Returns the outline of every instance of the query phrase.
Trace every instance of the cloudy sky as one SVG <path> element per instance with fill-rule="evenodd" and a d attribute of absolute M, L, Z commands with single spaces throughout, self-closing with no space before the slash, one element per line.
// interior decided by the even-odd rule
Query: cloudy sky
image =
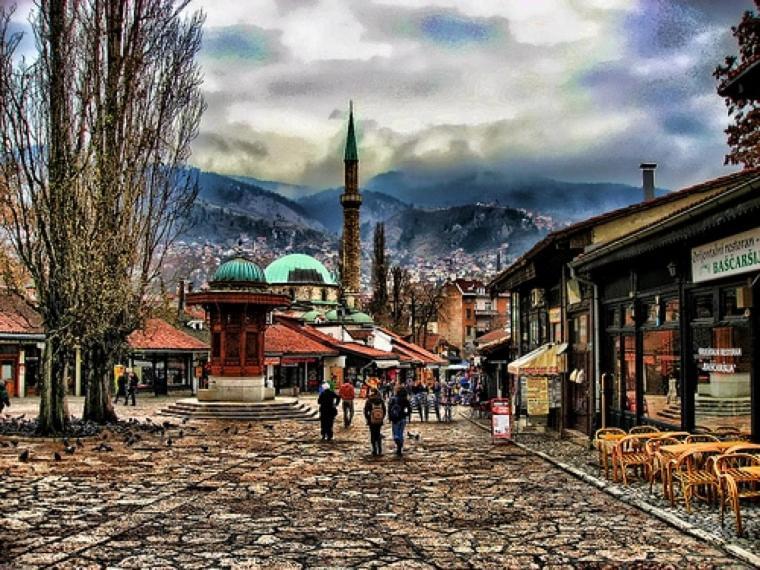
<path fill-rule="evenodd" d="M 358 125 L 361 178 L 395 169 L 442 173 L 468 169 L 496 170 L 521 176 L 535 174 L 576 181 L 612 181 L 640 184 L 639 162 L 658 161 L 658 186 L 677 188 L 731 171 L 724 166 L 726 110 L 716 92 L 712 69 L 737 48 L 729 30 L 754 3 L 750 0 L 246 0 L 193 0 L 192 6 L 207 13 L 201 62 L 205 73 L 206 112 L 191 161 L 204 169 L 295 183 L 325 186 L 341 184 L 347 103 L 353 98 Z"/>

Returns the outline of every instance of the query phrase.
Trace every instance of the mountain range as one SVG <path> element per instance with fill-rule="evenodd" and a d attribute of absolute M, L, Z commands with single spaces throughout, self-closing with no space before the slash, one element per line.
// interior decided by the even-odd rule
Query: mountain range
<path fill-rule="evenodd" d="M 549 231 L 578 219 L 628 205 L 641 199 L 642 189 L 621 184 L 571 183 L 548 179 L 512 179 L 495 172 L 467 172 L 439 179 L 398 171 L 375 175 L 362 189 L 362 238 L 366 249 L 370 246 L 373 228 L 378 221 L 386 224 L 386 246 L 399 257 L 445 256 L 458 249 L 470 254 L 480 254 L 494 249 L 507 250 L 510 257 L 519 255 Z M 274 254 L 290 250 L 310 253 L 327 248 L 336 248 L 342 224 L 342 213 L 339 200 L 341 188 L 323 189 L 199 171 L 199 194 L 182 239 L 230 247 L 239 240 L 264 241 Z"/>

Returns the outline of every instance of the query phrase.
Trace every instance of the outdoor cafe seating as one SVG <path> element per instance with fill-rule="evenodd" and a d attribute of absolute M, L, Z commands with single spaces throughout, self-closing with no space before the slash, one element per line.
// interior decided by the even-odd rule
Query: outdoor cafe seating
<path fill-rule="evenodd" d="M 742 501 L 760 499 L 760 444 L 749 443 L 745 434 L 730 426 L 709 433 L 691 434 L 681 431 L 663 432 L 649 426 L 638 426 L 627 433 L 617 428 L 602 428 L 595 433 L 594 444 L 598 453 L 600 466 L 608 478 L 611 469 L 613 479 L 627 486 L 629 469 L 650 484 L 650 493 L 658 479 L 662 482 L 663 494 L 674 505 L 679 494 L 686 510 L 690 514 L 693 501 L 697 499 L 713 504 L 717 502 L 721 510 L 721 525 L 726 507 L 734 511 L 738 535 L 743 533 L 740 505 Z"/>

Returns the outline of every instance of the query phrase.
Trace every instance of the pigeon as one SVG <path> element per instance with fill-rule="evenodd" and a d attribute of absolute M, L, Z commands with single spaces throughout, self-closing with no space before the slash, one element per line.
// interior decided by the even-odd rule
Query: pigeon
<path fill-rule="evenodd" d="M 171 447 L 173 444 L 173 440 L 170 438 L 168 438 L 166 442 L 167 447 Z"/>
<path fill-rule="evenodd" d="M 0 441 L 0 447 L 6 448 L 10 447 L 10 444 L 8 442 L 4 441 Z"/>
<path fill-rule="evenodd" d="M 61 461 L 62 459 L 61 455 L 57 452 L 54 452 L 53 455 L 54 460 L 57 461 Z"/>
<path fill-rule="evenodd" d="M 30 454 L 29 450 L 24 450 L 19 454 L 18 459 L 18 461 L 22 462 L 26 462 L 29 460 Z"/>
<path fill-rule="evenodd" d="M 184 431 L 183 430 L 179 430 L 177 437 L 177 439 L 181 439 L 184 435 Z"/>
<path fill-rule="evenodd" d="M 263 424 L 264 429 L 273 430 L 275 426 L 271 424 Z"/>
<path fill-rule="evenodd" d="M 248 428 L 252 428 L 252 424 L 250 421 L 247 426 Z"/>
<path fill-rule="evenodd" d="M 81 438 L 77 438 L 76 441 L 76 446 L 83 449 L 84 445 L 82 441 Z"/>
<path fill-rule="evenodd" d="M 11 444 L 14 448 L 18 446 L 18 441 L 16 440 L 11 440 L 10 442 Z"/>
<path fill-rule="evenodd" d="M 230 426 L 223 428 L 221 433 L 228 433 L 230 429 Z"/>
<path fill-rule="evenodd" d="M 187 423 L 189 419 L 189 417 L 188 419 L 187 417 L 183 419 L 182 422 L 183 425 Z"/>
<path fill-rule="evenodd" d="M 67 447 L 70 445 L 69 441 L 67 437 L 65 437 L 62 439 L 62 443 Z"/>
<path fill-rule="evenodd" d="M 64 449 L 64 451 L 68 454 L 74 454 L 74 453 L 76 449 L 75 447 L 71 445 L 67 445 Z"/>
<path fill-rule="evenodd" d="M 233 429 L 232 435 L 237 435 L 239 431 L 237 426 Z"/>
<path fill-rule="evenodd" d="M 408 431 L 407 436 L 408 438 L 418 440 L 420 439 L 420 434 L 416 434 L 409 432 Z"/>
<path fill-rule="evenodd" d="M 201 448 L 204 453 L 208 451 L 209 447 L 208 445 L 201 445 Z"/>

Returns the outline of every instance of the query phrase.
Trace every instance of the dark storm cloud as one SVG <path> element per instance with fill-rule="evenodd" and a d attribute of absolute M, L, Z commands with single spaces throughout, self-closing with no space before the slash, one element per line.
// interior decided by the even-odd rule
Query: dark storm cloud
<path fill-rule="evenodd" d="M 243 155 L 247 157 L 259 159 L 269 156 L 269 152 L 267 147 L 262 141 L 249 141 L 231 137 L 226 137 L 211 133 L 206 132 L 199 135 L 198 140 L 199 147 L 204 147 L 208 151 L 217 151 L 224 154 L 231 155 Z"/>

